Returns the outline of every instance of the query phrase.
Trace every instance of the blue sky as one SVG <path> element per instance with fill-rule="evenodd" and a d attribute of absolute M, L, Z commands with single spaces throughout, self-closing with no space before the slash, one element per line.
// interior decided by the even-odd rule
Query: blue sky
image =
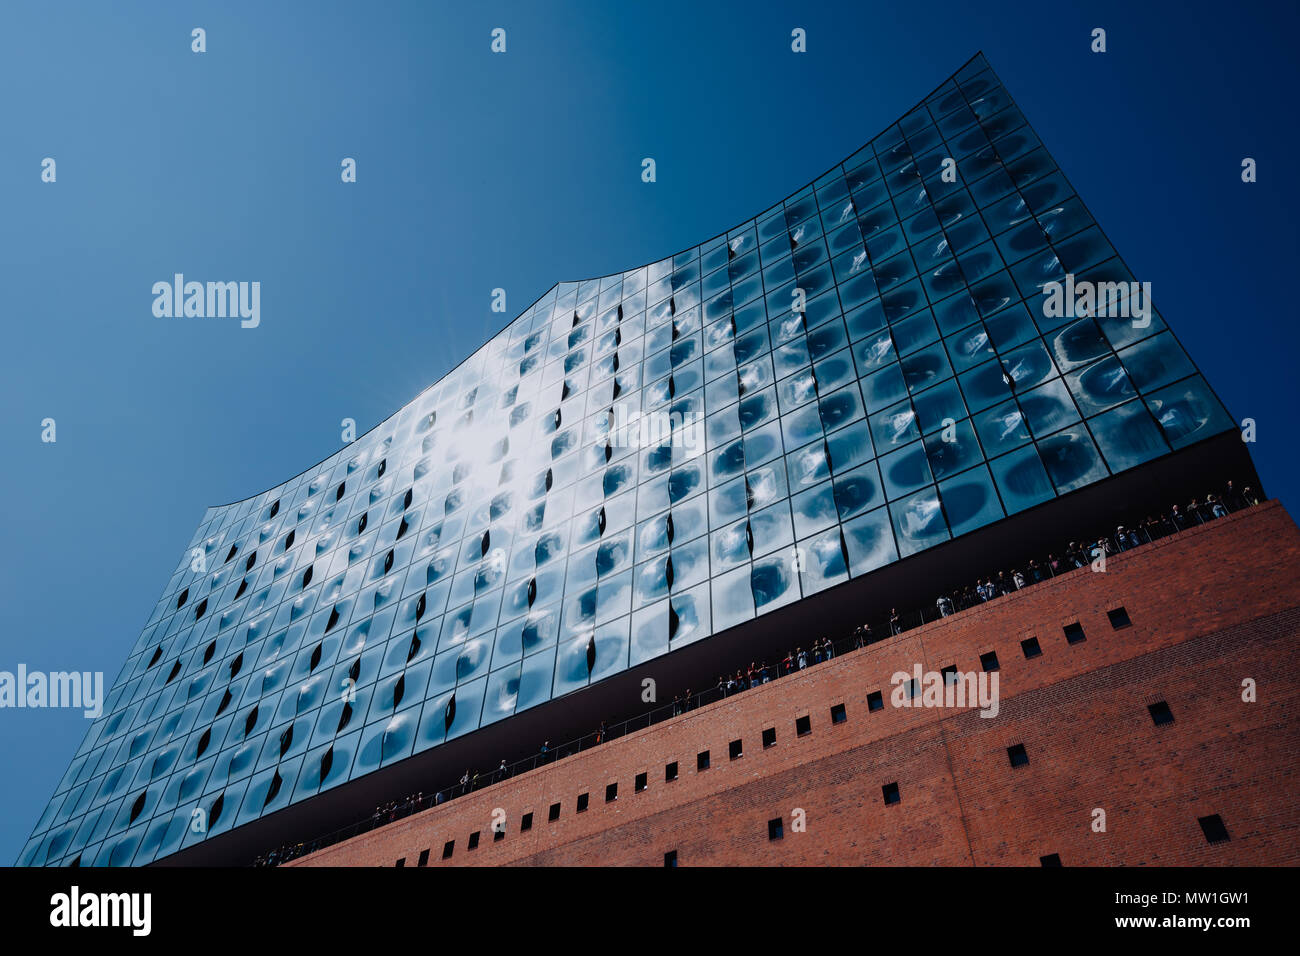
<path fill-rule="evenodd" d="M 207 506 L 248 497 L 299 472 L 339 448 L 341 418 L 366 431 L 432 383 L 555 282 L 622 271 L 697 243 L 766 208 L 858 148 L 982 49 L 1048 147 L 1235 417 L 1258 421 L 1254 458 L 1268 493 L 1295 505 L 1296 321 L 1287 288 L 1297 260 L 1296 201 L 1288 164 L 1300 151 L 1292 115 L 1298 68 L 1289 44 L 1300 24 L 1294 5 L 1229 10 L 1212 3 L 845 2 L 465 3 L 59 3 L 10 0 L 0 10 L 0 88 L 6 90 L 0 151 L 0 273 L 7 302 L 0 376 L 0 522 L 0 670 L 101 670 L 111 683 Z M 77 710 L 2 710 L 0 722 L 0 862 L 16 856 L 89 725 Z M 178 271 L 196 279 L 261 281 L 261 324 L 154 318 L 151 286 Z M 340 183 L 341 158 L 357 159 L 358 183 Z M 1242 184 L 1240 161 L 1256 158 L 1260 181 Z M 1092 28 L 1107 29 L 1108 52 L 1090 53 Z M 507 30 L 507 53 L 489 52 L 492 28 Z M 807 30 L 807 54 L 789 51 L 793 28 Z M 41 419 L 57 420 L 57 443 L 41 443 Z M 190 52 L 192 28 L 206 29 L 207 53 Z M 57 183 L 41 183 L 42 158 L 57 160 Z M 641 159 L 656 159 L 657 183 L 641 183 Z M 507 316 L 489 310 L 496 287 L 507 290 Z"/>

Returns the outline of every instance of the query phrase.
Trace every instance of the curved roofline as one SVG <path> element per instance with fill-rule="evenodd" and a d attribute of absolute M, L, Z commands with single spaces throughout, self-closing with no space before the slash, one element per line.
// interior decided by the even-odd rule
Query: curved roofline
<path fill-rule="evenodd" d="M 379 428 L 387 421 L 456 371 L 494 339 L 509 328 L 561 285 L 576 284 L 601 280 L 616 275 L 621 276 L 675 257 L 686 251 L 701 247 L 719 238 L 724 237 L 750 221 L 756 220 L 764 213 L 760 212 L 700 242 L 683 247 L 667 256 L 662 256 L 622 271 L 576 279 L 556 281 L 519 313 L 494 332 L 463 359 L 407 402 L 348 444 L 355 444 Z M 975 62 L 984 57 L 983 50 L 978 50 L 911 107 L 843 159 L 834 163 L 820 174 L 787 194 L 765 212 L 785 203 L 793 196 L 811 187 L 838 168 L 850 157 L 859 153 L 901 120 L 926 102 Z M 260 491 L 226 503 L 206 506 L 206 511 L 231 507 L 251 500 L 312 471 L 349 446 L 344 445 L 295 474 Z"/>

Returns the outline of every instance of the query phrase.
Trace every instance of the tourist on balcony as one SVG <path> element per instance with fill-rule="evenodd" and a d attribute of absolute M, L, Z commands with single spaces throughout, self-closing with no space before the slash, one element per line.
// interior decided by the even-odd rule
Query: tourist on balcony
<path fill-rule="evenodd" d="M 1177 504 L 1172 506 L 1168 519 L 1169 523 L 1175 532 L 1184 530 L 1188 525 L 1188 521 L 1185 515 L 1180 510 Z"/>
<path fill-rule="evenodd" d="M 1224 490 L 1222 499 L 1227 508 L 1231 510 L 1237 510 L 1245 506 L 1245 499 L 1240 490 L 1235 486 L 1233 481 L 1229 480 Z"/>

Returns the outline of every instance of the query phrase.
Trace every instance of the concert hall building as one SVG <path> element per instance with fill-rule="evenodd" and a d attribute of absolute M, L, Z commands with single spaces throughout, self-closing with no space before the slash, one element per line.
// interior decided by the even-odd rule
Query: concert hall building
<path fill-rule="evenodd" d="M 1300 533 L 1279 503 L 1266 499 L 1237 425 L 981 54 L 854 154 L 770 208 L 697 246 L 620 274 L 557 284 L 472 355 L 383 423 L 301 474 L 246 500 L 208 509 L 18 861 L 19 865 L 892 864 L 1296 864 L 1296 690 Z"/>

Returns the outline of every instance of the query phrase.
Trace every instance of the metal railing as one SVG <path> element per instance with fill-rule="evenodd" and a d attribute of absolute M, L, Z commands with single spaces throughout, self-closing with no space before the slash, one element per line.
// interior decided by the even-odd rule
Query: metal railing
<path fill-rule="evenodd" d="M 826 638 L 808 650 L 796 651 L 774 664 L 764 663 L 751 669 L 745 666 L 734 675 L 723 675 L 717 685 L 697 693 L 688 692 L 667 703 L 555 747 L 550 747 L 487 773 L 472 773 L 451 786 L 426 794 L 417 794 L 382 807 L 369 817 L 311 841 L 280 848 L 255 861 L 254 866 L 276 866 L 516 776 L 591 749 L 606 742 L 786 676 L 917 627 L 953 615 L 1068 572 L 1090 566 L 1102 557 L 1124 552 L 1259 503 L 1258 499 L 1242 497 L 1234 501 L 1212 501 L 1171 514 L 1106 536 L 1070 543 L 1060 555 L 1050 552 L 1042 562 L 1031 560 L 1023 567 L 984 579 L 993 584 L 991 590 L 981 583 L 982 592 L 973 586 L 940 598 L 934 605 L 885 615 L 863 625 L 865 629 L 837 639 Z"/>

